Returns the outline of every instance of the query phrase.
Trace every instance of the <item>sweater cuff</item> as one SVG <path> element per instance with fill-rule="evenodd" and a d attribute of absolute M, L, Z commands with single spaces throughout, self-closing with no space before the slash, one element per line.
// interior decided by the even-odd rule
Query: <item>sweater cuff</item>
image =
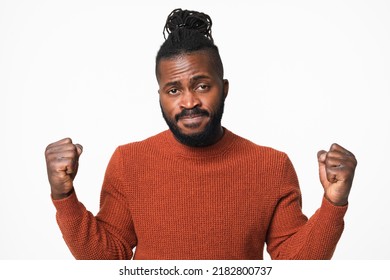
<path fill-rule="evenodd" d="M 52 197 L 52 201 L 57 211 L 57 216 L 61 217 L 63 219 L 70 219 L 78 217 L 82 214 L 85 208 L 83 204 L 79 202 L 75 191 L 73 191 L 71 195 L 63 199 L 55 200 Z"/>
<path fill-rule="evenodd" d="M 320 216 L 327 215 L 325 216 L 329 218 L 328 219 L 335 221 L 339 220 L 343 220 L 344 217 L 348 208 L 348 204 L 342 206 L 338 206 L 333 204 L 324 196 L 322 200 L 321 211 L 322 215 Z"/>

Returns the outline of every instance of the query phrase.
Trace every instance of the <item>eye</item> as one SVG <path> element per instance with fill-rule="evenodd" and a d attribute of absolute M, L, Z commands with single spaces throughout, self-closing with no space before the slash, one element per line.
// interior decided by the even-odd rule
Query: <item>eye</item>
<path fill-rule="evenodd" d="M 175 88 L 173 88 L 167 91 L 169 92 L 166 92 L 170 95 L 175 95 L 179 94 L 179 90 Z"/>
<path fill-rule="evenodd" d="M 208 91 L 210 88 L 210 86 L 206 84 L 199 84 L 196 89 L 197 91 L 204 92 Z"/>

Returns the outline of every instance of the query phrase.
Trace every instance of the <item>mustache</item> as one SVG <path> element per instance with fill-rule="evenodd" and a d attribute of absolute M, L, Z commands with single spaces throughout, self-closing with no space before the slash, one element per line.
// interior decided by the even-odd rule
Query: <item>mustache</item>
<path fill-rule="evenodd" d="M 176 122 L 177 121 L 183 117 L 191 117 L 196 115 L 197 116 L 208 116 L 210 115 L 208 111 L 200 109 L 201 108 L 196 107 L 192 109 L 183 109 L 180 114 L 175 115 Z"/>

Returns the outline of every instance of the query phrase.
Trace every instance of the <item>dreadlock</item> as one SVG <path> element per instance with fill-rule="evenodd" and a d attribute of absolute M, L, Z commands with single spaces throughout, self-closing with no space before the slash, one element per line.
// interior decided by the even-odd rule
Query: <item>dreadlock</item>
<path fill-rule="evenodd" d="M 161 46 L 157 54 L 156 61 L 156 76 L 158 73 L 158 65 L 161 59 L 169 59 L 183 54 L 187 54 L 198 51 L 207 51 L 210 55 L 210 57 L 217 68 L 218 72 L 222 79 L 223 75 L 223 65 L 220 57 L 218 48 L 214 43 L 211 32 L 212 21 L 209 15 L 199 12 L 179 9 L 175 9 L 168 16 L 163 30 L 163 34 L 165 41 Z"/>
<path fill-rule="evenodd" d="M 208 38 L 213 42 L 211 31 L 212 21 L 209 15 L 199 12 L 192 11 L 179 9 L 174 9 L 169 15 L 163 30 L 164 39 L 167 39 L 165 33 L 169 34 L 176 31 L 178 29 L 185 27 L 189 29 L 197 30 L 199 32 L 204 35 Z"/>

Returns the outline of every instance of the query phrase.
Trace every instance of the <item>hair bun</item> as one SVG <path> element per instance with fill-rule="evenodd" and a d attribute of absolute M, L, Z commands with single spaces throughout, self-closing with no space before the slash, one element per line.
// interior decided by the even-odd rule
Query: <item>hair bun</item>
<path fill-rule="evenodd" d="M 163 32 L 164 38 L 166 39 L 165 33 L 169 34 L 175 32 L 175 31 L 183 28 L 191 30 L 195 30 L 206 36 L 208 38 L 212 40 L 211 31 L 212 22 L 210 16 L 206 14 L 199 12 L 195 11 L 183 10 L 179 8 L 172 11 L 169 15 L 166 22 Z"/>

